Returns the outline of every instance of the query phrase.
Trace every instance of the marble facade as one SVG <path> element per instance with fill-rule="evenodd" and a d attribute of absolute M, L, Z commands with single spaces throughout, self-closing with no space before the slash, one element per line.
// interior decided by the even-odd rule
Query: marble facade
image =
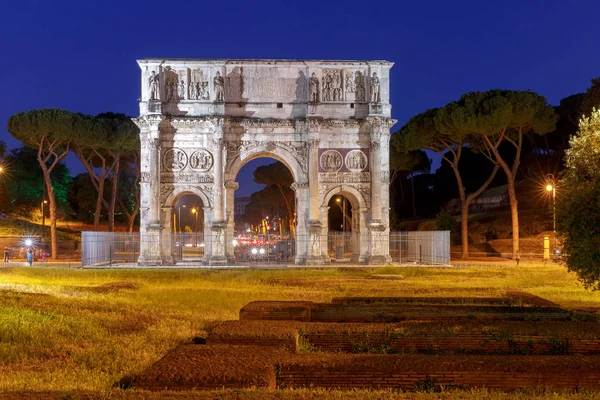
<path fill-rule="evenodd" d="M 329 262 L 327 243 L 329 200 L 336 195 L 344 195 L 352 205 L 353 261 L 359 263 L 382 264 L 390 261 L 388 240 L 389 226 L 389 147 L 390 129 L 393 124 L 389 99 L 389 71 L 393 64 L 385 61 L 331 61 L 184 59 L 146 59 L 138 61 L 141 71 L 140 117 L 134 120 L 140 128 L 141 144 L 141 230 L 142 238 L 139 265 L 170 265 L 175 263 L 171 236 L 174 207 L 177 199 L 186 194 L 195 194 L 203 201 L 205 220 L 205 263 L 211 265 L 233 264 L 234 193 L 238 186 L 236 176 L 245 163 L 258 157 L 271 157 L 284 163 L 291 171 L 295 181 L 292 187 L 296 194 L 296 264 L 321 264 Z"/>

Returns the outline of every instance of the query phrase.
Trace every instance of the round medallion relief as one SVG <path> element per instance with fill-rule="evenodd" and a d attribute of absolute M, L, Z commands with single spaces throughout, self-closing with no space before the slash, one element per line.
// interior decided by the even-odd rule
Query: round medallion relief
<path fill-rule="evenodd" d="M 182 150 L 177 148 L 173 148 L 168 150 L 164 153 L 163 160 L 163 165 L 165 169 L 175 171 L 179 171 L 185 168 L 187 164 L 187 157 L 186 153 Z"/>
<path fill-rule="evenodd" d="M 366 169 L 368 164 L 368 160 L 366 155 L 363 151 L 359 150 L 351 150 L 346 154 L 345 161 L 346 168 L 351 172 L 360 172 Z"/>
<path fill-rule="evenodd" d="M 212 154 L 208 151 L 204 149 L 200 149 L 193 152 L 190 157 L 189 162 L 190 168 L 196 171 L 208 171 L 212 167 L 213 163 L 213 158 Z"/>
<path fill-rule="evenodd" d="M 343 164 L 343 161 L 341 153 L 335 150 L 328 150 L 321 154 L 320 160 L 320 164 L 322 169 L 326 172 L 336 172 L 340 170 Z"/>

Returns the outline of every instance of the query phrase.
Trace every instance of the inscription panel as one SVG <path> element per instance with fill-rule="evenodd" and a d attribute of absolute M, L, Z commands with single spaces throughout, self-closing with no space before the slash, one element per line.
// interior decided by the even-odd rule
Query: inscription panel
<path fill-rule="evenodd" d="M 161 175 L 161 183 L 214 183 L 214 177 L 210 174 L 189 173 L 183 172 L 162 172 Z"/>
<path fill-rule="evenodd" d="M 360 172 L 339 172 L 335 173 L 319 173 L 319 182 L 328 183 L 365 183 L 370 182 L 370 173 Z"/>

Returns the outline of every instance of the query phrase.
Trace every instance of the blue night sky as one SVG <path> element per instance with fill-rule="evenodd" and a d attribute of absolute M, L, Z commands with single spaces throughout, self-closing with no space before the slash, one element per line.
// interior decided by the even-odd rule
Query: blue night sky
<path fill-rule="evenodd" d="M 140 90 L 140 72 L 135 60 L 149 57 L 170 58 L 385 59 L 396 63 L 391 74 L 391 101 L 397 130 L 413 115 L 456 99 L 464 92 L 494 88 L 530 90 L 543 94 L 552 105 L 572 94 L 585 91 L 592 77 L 600 76 L 599 22 L 600 2 L 596 0 L 566 1 L 553 0 L 457 1 L 305 1 L 296 3 L 289 1 L 138 1 L 134 0 L 72 1 L 17 0 L 4 2 L 0 7 L 0 49 L 4 59 L 1 64 L 0 137 L 13 148 L 21 145 L 7 133 L 6 122 L 12 113 L 46 107 L 56 107 L 92 114 L 108 111 L 137 115 Z M 249 195 L 256 187 L 251 184 L 252 168 L 246 167 L 238 176 L 241 186 L 237 196 Z M 68 163 L 73 173 L 83 172 L 75 158 L 71 157 Z"/>

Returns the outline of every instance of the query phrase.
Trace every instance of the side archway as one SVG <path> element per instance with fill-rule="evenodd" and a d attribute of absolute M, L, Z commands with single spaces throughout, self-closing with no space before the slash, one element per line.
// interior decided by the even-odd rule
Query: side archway
<path fill-rule="evenodd" d="M 350 240 L 351 246 L 351 262 L 363 262 L 367 259 L 368 253 L 368 233 L 367 224 L 369 211 L 366 200 L 361 192 L 352 186 L 340 185 L 329 190 L 323 197 L 321 205 L 321 214 L 320 218 L 323 223 L 322 235 L 320 236 L 327 238 L 329 234 L 329 224 L 328 215 L 330 202 L 334 196 L 342 196 L 350 202 L 351 210 L 351 236 Z M 333 242 L 328 240 L 322 244 L 322 248 L 327 249 L 324 255 L 328 255 L 334 251 L 331 248 Z"/>
<path fill-rule="evenodd" d="M 179 187 L 175 186 L 172 192 L 164 199 L 162 207 L 162 214 L 163 227 L 162 254 L 170 259 L 175 263 L 186 261 L 190 262 L 199 261 L 206 262 L 205 255 L 210 254 L 212 247 L 210 229 L 210 223 L 213 218 L 212 200 L 207 193 L 199 187 L 191 186 Z M 196 221 L 189 222 L 192 229 L 185 232 L 182 226 L 182 209 L 185 205 L 176 207 L 178 201 L 186 196 L 195 196 L 201 204 L 196 204 L 196 209 L 183 208 L 186 213 L 194 213 L 193 219 L 199 219 Z"/>

